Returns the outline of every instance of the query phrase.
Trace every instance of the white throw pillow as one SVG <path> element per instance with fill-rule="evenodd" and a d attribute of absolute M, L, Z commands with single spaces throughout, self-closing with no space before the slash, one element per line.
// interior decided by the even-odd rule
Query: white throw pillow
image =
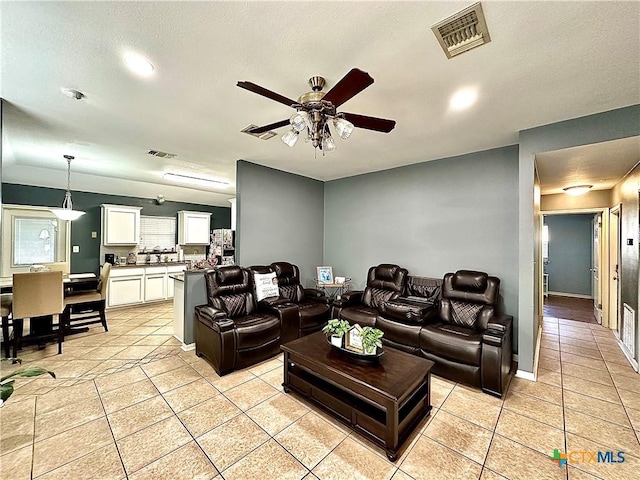
<path fill-rule="evenodd" d="M 256 290 L 256 297 L 258 302 L 266 298 L 270 297 L 279 296 L 279 292 L 276 275 L 275 273 L 270 273 L 266 274 L 254 274 L 254 282 Z"/>

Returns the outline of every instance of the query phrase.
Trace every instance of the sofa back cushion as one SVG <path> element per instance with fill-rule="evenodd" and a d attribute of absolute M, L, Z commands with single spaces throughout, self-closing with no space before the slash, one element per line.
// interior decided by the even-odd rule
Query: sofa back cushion
<path fill-rule="evenodd" d="M 369 308 L 379 308 L 382 302 L 400 296 L 403 292 L 405 288 L 407 275 L 407 270 L 396 265 L 390 264 L 381 264 L 374 267 L 370 267 L 367 278 L 367 285 L 363 293 L 362 303 Z"/>
<path fill-rule="evenodd" d="M 253 313 L 256 309 L 256 305 L 251 283 L 249 270 L 236 266 L 227 266 L 205 271 L 205 279 L 207 287 L 208 303 L 212 307 L 220 309 L 226 312 L 230 318 L 246 315 Z"/>
<path fill-rule="evenodd" d="M 406 292 L 406 296 L 411 297 L 419 297 L 425 300 L 429 300 L 436 304 L 442 296 L 442 290 L 443 280 L 429 277 L 412 276 L 408 276 Z"/>
<path fill-rule="evenodd" d="M 304 298 L 304 290 L 300 282 L 299 268 L 295 265 L 285 262 L 275 262 L 271 264 L 271 268 L 275 271 L 278 279 L 278 284 L 280 291 L 280 296 L 294 303 L 300 303 Z"/>
<path fill-rule="evenodd" d="M 455 273 L 447 273 L 443 280 L 442 300 L 440 306 L 440 317 L 449 323 L 479 330 L 486 329 L 488 321 L 495 313 L 498 296 L 500 280 L 496 277 L 489 276 L 483 272 L 460 270 Z"/>

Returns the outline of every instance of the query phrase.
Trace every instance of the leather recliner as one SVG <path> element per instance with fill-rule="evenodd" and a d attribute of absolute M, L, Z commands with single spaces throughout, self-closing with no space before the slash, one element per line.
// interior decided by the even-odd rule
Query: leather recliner
<path fill-rule="evenodd" d="M 195 331 L 196 355 L 204 357 L 211 363 L 218 374 L 223 375 L 232 371 L 255 364 L 279 353 L 281 340 L 281 319 L 275 314 L 258 308 L 255 298 L 249 270 L 236 266 L 226 266 L 204 272 L 207 289 L 208 304 L 195 307 L 196 318 Z"/>
<path fill-rule="evenodd" d="M 436 362 L 432 372 L 455 381 L 481 387 L 484 392 L 499 396 L 503 394 L 511 365 L 512 351 L 512 316 L 497 315 L 497 305 L 500 280 L 483 272 L 460 270 L 455 273 L 447 273 L 443 279 L 442 294 L 437 317 L 434 322 L 421 327 L 419 339 L 422 356 Z"/>
<path fill-rule="evenodd" d="M 376 319 L 383 302 L 397 298 L 404 292 L 408 271 L 396 265 L 390 264 L 381 264 L 377 266 L 370 267 L 368 271 L 366 288 L 362 291 L 352 291 L 344 293 L 340 300 L 334 301 L 332 317 L 346 320 L 352 323 L 357 323 L 363 326 L 375 327 Z"/>
<path fill-rule="evenodd" d="M 300 282 L 300 274 L 297 266 L 287 262 L 275 262 L 270 265 L 277 277 L 280 296 L 287 301 L 297 305 L 299 316 L 297 338 L 313 333 L 322 329 L 330 317 L 331 309 L 329 302 L 325 295 L 320 290 L 309 288 L 303 288 Z"/>

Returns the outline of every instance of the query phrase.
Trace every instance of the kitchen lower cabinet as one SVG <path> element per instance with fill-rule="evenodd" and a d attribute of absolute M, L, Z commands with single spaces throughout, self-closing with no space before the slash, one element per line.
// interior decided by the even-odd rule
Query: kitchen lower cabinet
<path fill-rule="evenodd" d="M 157 300 L 162 300 L 166 299 L 167 272 L 166 267 L 154 267 L 145 269 L 145 289 L 144 298 L 145 302 Z"/>
<path fill-rule="evenodd" d="M 115 269 L 111 270 L 107 295 L 107 303 L 108 307 L 113 307 L 117 306 L 138 304 L 144 302 L 144 268 L 124 269 L 120 272 Z"/>
<path fill-rule="evenodd" d="M 165 300 L 174 298 L 174 280 L 169 275 L 184 271 L 186 265 L 174 265 L 172 266 L 161 266 L 115 267 L 111 269 L 107 298 L 107 307 L 117 307 Z"/>

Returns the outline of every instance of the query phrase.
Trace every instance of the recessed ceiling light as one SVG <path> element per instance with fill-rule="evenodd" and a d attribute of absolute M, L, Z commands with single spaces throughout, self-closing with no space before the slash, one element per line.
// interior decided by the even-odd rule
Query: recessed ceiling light
<path fill-rule="evenodd" d="M 162 177 L 166 180 L 182 183 L 207 187 L 212 188 L 210 187 L 218 188 L 222 187 L 225 188 L 229 186 L 229 182 L 224 181 L 207 179 L 203 178 L 180 174 L 172 173 L 165 173 Z"/>
<path fill-rule="evenodd" d="M 450 107 L 452 110 L 459 111 L 468 108 L 476 102 L 477 98 L 477 94 L 476 89 L 466 88 L 460 90 L 453 94 L 450 100 Z"/>
<path fill-rule="evenodd" d="M 588 192 L 593 186 L 594 185 L 576 185 L 578 186 L 574 186 L 563 188 L 564 192 L 568 194 L 573 196 L 577 196 L 582 195 Z"/>
<path fill-rule="evenodd" d="M 64 95 L 74 99 L 78 100 L 82 99 L 85 95 L 81 92 L 77 90 L 69 88 L 61 88 L 61 91 Z"/>
<path fill-rule="evenodd" d="M 142 56 L 138 54 L 134 53 L 129 53 L 124 56 L 124 61 L 128 68 L 134 73 L 141 76 L 148 76 L 152 74 L 154 70 L 154 67 L 149 60 Z"/>

